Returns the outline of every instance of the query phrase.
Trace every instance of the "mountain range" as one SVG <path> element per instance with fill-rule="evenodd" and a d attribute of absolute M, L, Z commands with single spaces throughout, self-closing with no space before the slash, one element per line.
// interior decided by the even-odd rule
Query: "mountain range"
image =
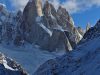
<path fill-rule="evenodd" d="M 3 63 L 5 62 L 0 63 L 0 75 L 27 75 L 76 75 L 96 75 L 100 74 L 99 62 L 99 49 L 100 45 L 99 41 L 100 35 L 100 20 L 98 21 L 94 27 L 92 27 L 88 24 L 86 27 L 86 30 L 84 30 L 80 27 L 76 27 L 74 23 L 73 19 L 66 9 L 61 6 L 59 6 L 57 10 L 55 8 L 52 3 L 51 3 L 47 0 L 46 0 L 44 4 L 42 4 L 42 0 L 29 0 L 23 11 L 19 10 L 14 12 L 7 10 L 6 6 L 4 4 L 0 4 L 0 52 L 2 52 L 0 58 L 0 61 L 5 60 L 7 65 L 11 68 L 7 68 Z M 13 62 L 18 61 L 18 63 L 14 63 L 14 65 L 8 63 L 12 63 L 12 61 L 9 57 L 14 58 Z M 1 59 L 2 57 L 2 53 L 4 53 L 3 56 L 7 56 L 8 59 Z M 17 65 L 18 67 L 17 68 L 13 67 L 13 66 Z M 18 64 L 19 62 L 21 65 L 20 67 Z M 8 69 L 5 71 L 3 70 Z M 37 58 L 37 60 L 34 59 Z M 26 61 L 29 60 L 29 62 Z M 33 70 L 34 72 L 31 71 Z"/>

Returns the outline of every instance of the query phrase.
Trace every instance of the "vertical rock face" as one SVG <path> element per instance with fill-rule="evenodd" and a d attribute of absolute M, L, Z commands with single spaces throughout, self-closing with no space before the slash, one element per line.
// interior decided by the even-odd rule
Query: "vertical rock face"
<path fill-rule="evenodd" d="M 26 6 L 24 10 L 23 15 L 24 19 L 28 18 L 27 19 L 28 22 L 32 21 L 30 20 L 35 21 L 35 18 L 38 16 L 42 16 L 42 4 L 41 0 L 31 0 L 33 1 L 29 1 Z"/>
<path fill-rule="evenodd" d="M 81 35 L 77 30 L 75 31 L 76 28 L 74 27 L 74 23 L 71 17 L 67 11 L 66 10 L 66 9 L 61 7 L 61 5 L 56 11 L 53 5 L 47 1 L 44 4 L 43 8 L 42 9 L 42 4 L 41 0 L 31 0 L 33 1 L 29 1 L 24 10 L 23 15 L 23 21 L 21 25 L 21 29 L 23 32 L 23 34 L 21 34 L 25 37 L 23 39 L 34 44 L 36 44 L 40 46 L 40 48 L 45 49 L 49 49 L 50 51 L 55 50 L 59 48 L 64 47 L 64 49 L 71 50 L 77 43 L 78 42 L 80 41 L 80 35 Z M 65 35 L 65 31 L 69 33 L 69 36 Z M 73 37 L 74 35 L 75 39 L 74 42 L 73 39 L 70 37 Z M 61 46 L 61 42 L 62 44 L 64 46 Z M 65 47 L 67 46 L 66 45 L 71 47 L 69 48 L 70 47 Z M 59 37 L 62 36 L 64 37 Z M 53 41 L 56 40 L 55 42 Z M 64 42 L 66 41 L 67 43 Z M 59 40 L 60 38 L 60 42 Z"/>
<path fill-rule="evenodd" d="M 6 16 L 8 16 L 9 15 L 6 9 L 6 6 L 4 4 L 0 4 L 0 13 L 1 13 Z"/>
<path fill-rule="evenodd" d="M 33 1 L 29 1 L 26 6 L 23 12 L 23 21 L 21 25 L 21 28 L 23 32 L 23 36 L 25 36 L 24 39 L 30 42 L 32 42 L 34 39 L 36 35 L 35 34 L 36 31 L 38 30 L 37 27 L 38 26 L 36 21 L 38 16 L 42 16 L 42 5 L 41 0 L 31 0 Z M 27 35 L 27 36 L 24 35 L 28 34 Z M 40 32 L 36 33 L 37 34 Z M 29 37 L 29 38 L 28 39 L 28 37 Z"/>
<path fill-rule="evenodd" d="M 77 27 L 78 32 L 83 36 L 85 32 L 81 27 Z"/>
<path fill-rule="evenodd" d="M 36 4 L 38 16 L 43 16 L 42 11 L 42 0 L 36 0 Z"/>
<path fill-rule="evenodd" d="M 60 30 L 54 29 L 52 35 L 48 40 L 49 41 L 45 41 L 48 42 L 44 45 L 43 46 L 42 48 L 46 50 L 48 50 L 52 52 L 52 51 L 57 50 L 72 50 L 72 47 L 67 36 L 66 36 L 65 32 L 64 32 Z"/>
<path fill-rule="evenodd" d="M 32 2 L 28 2 L 28 4 L 26 6 L 23 12 L 23 23 L 22 24 L 23 24 L 22 27 L 24 31 L 26 31 L 29 32 L 31 29 L 32 28 L 32 22 L 34 22 L 35 21 L 35 19 L 38 14 L 37 15 L 36 4 L 35 4 L 35 1 L 32 1 Z M 24 25 L 24 26 L 23 25 Z M 24 27 L 24 28 L 23 27 Z"/>
<path fill-rule="evenodd" d="M 58 23 L 57 22 L 57 18 L 56 20 L 57 15 L 56 11 L 53 5 L 51 4 L 47 1 L 46 1 L 43 8 L 43 13 L 48 24 L 48 28 L 52 29 L 57 27 Z"/>
<path fill-rule="evenodd" d="M 63 26 L 64 29 L 70 31 L 74 28 L 74 26 L 71 22 L 71 18 L 69 14 L 66 10 L 66 9 L 61 7 L 60 5 L 57 11 L 58 16 L 57 17 L 58 23 Z"/>

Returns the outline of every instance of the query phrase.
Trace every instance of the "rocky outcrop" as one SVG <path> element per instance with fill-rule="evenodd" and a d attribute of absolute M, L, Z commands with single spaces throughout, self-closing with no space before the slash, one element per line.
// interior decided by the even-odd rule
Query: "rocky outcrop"
<path fill-rule="evenodd" d="M 42 11 L 42 0 L 36 0 L 36 4 L 38 16 L 43 16 Z"/>
<path fill-rule="evenodd" d="M 57 13 L 53 5 L 51 4 L 47 1 L 46 1 L 43 8 L 43 13 L 46 20 L 48 24 L 48 26 L 47 27 L 51 29 L 55 28 L 55 26 L 56 28 L 58 24 L 57 21 L 56 16 L 57 18 Z"/>
<path fill-rule="evenodd" d="M 58 50 L 68 50 L 66 51 L 72 50 L 72 47 L 69 41 L 69 40 L 66 35 L 65 32 L 55 29 L 54 28 L 52 36 L 48 39 L 48 42 L 47 40 L 44 46 L 41 46 L 43 49 L 51 51 Z"/>
<path fill-rule="evenodd" d="M 23 12 L 23 23 L 21 24 L 26 25 L 24 27 L 26 28 L 24 30 L 27 32 L 33 31 L 32 30 L 33 27 L 32 26 L 36 24 L 36 19 L 38 16 L 42 16 L 42 10 L 41 6 L 42 8 L 41 1 L 42 0 L 32 0 L 32 2 L 29 1 L 26 6 Z"/>
<path fill-rule="evenodd" d="M 85 41 L 93 39 L 100 36 L 100 20 L 98 20 L 95 26 L 90 28 L 85 34 L 83 38 L 84 40 Z"/>
<path fill-rule="evenodd" d="M 83 36 L 85 33 L 85 32 L 81 27 L 77 27 L 78 32 Z"/>
<path fill-rule="evenodd" d="M 26 71 L 21 67 L 22 66 L 18 64 L 14 61 L 7 57 L 5 57 L 1 52 L 0 55 L 0 75 L 28 75 Z"/>
<path fill-rule="evenodd" d="M 6 6 L 5 5 L 0 3 L 0 13 L 1 13 L 6 16 L 10 15 L 9 14 L 7 10 L 6 11 Z"/>
<path fill-rule="evenodd" d="M 64 29 L 70 31 L 71 33 L 74 27 L 74 22 L 73 24 L 72 19 L 68 12 L 67 10 L 66 12 L 66 9 L 61 7 L 60 5 L 57 11 L 57 15 L 58 13 L 57 18 L 58 24 L 62 26 L 63 28 Z"/>
<path fill-rule="evenodd" d="M 86 26 L 86 33 L 91 27 L 90 23 L 89 22 Z"/>

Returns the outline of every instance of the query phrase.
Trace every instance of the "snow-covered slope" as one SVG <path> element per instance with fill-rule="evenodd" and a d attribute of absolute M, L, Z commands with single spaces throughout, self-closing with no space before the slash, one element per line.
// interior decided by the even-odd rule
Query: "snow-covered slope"
<path fill-rule="evenodd" d="M 92 39 L 87 38 L 88 40 L 83 43 L 78 45 L 76 49 L 71 52 L 70 52 L 66 54 L 61 57 L 51 60 L 48 61 L 42 65 L 40 67 L 35 73 L 34 75 L 42 75 L 40 74 L 45 75 L 100 75 L 100 38 L 99 31 L 100 21 L 99 20 L 95 26 L 94 28 L 93 26 L 93 30 L 91 30 L 85 34 L 89 34 L 90 32 L 93 34 L 86 36 L 88 37 L 93 35 L 96 36 L 94 35 L 95 33 L 97 37 L 91 38 Z M 99 29 L 95 31 L 97 32 L 94 32 L 95 28 L 97 28 Z"/>
<path fill-rule="evenodd" d="M 45 62 L 50 59 L 52 59 L 60 55 L 64 54 L 64 52 L 58 52 L 58 55 L 57 53 L 55 54 L 56 53 L 51 53 L 44 51 L 42 51 L 37 48 L 35 48 L 39 46 L 33 47 L 31 45 L 27 44 L 27 45 L 22 46 L 24 47 L 17 47 L 4 45 L 0 45 L 0 52 L 1 52 L 10 57 L 14 60 L 21 64 L 21 67 L 22 65 L 24 69 L 31 75 L 36 71 L 39 66 Z"/>
<path fill-rule="evenodd" d="M 41 66 L 40 67 L 36 73 L 34 74 L 37 75 L 42 75 L 40 74 L 45 75 L 55 75 L 53 74 L 60 75 L 99 75 L 100 73 L 100 59 L 99 61 L 100 57 L 100 37 L 98 38 L 97 38 L 87 42 L 88 43 L 84 43 L 83 45 L 77 47 L 77 49 L 68 54 L 65 55 L 59 58 L 52 60 L 50 60 L 45 63 Z"/>

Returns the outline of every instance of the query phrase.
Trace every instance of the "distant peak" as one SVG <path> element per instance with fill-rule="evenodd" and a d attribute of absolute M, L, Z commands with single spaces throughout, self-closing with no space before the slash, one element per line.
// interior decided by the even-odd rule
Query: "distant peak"
<path fill-rule="evenodd" d="M 88 22 L 86 26 L 86 31 L 87 31 L 91 28 L 91 24 Z"/>
<path fill-rule="evenodd" d="M 95 26 L 96 28 L 100 28 L 100 19 L 99 19 L 96 24 Z"/>
<path fill-rule="evenodd" d="M 6 5 L 2 3 L 0 3 L 0 6 L 6 7 Z"/>
<path fill-rule="evenodd" d="M 5 5 L 1 3 L 0 4 L 0 11 L 2 11 L 5 7 L 6 9 L 6 5 Z"/>
<path fill-rule="evenodd" d="M 100 19 L 96 22 L 100 23 Z"/>

